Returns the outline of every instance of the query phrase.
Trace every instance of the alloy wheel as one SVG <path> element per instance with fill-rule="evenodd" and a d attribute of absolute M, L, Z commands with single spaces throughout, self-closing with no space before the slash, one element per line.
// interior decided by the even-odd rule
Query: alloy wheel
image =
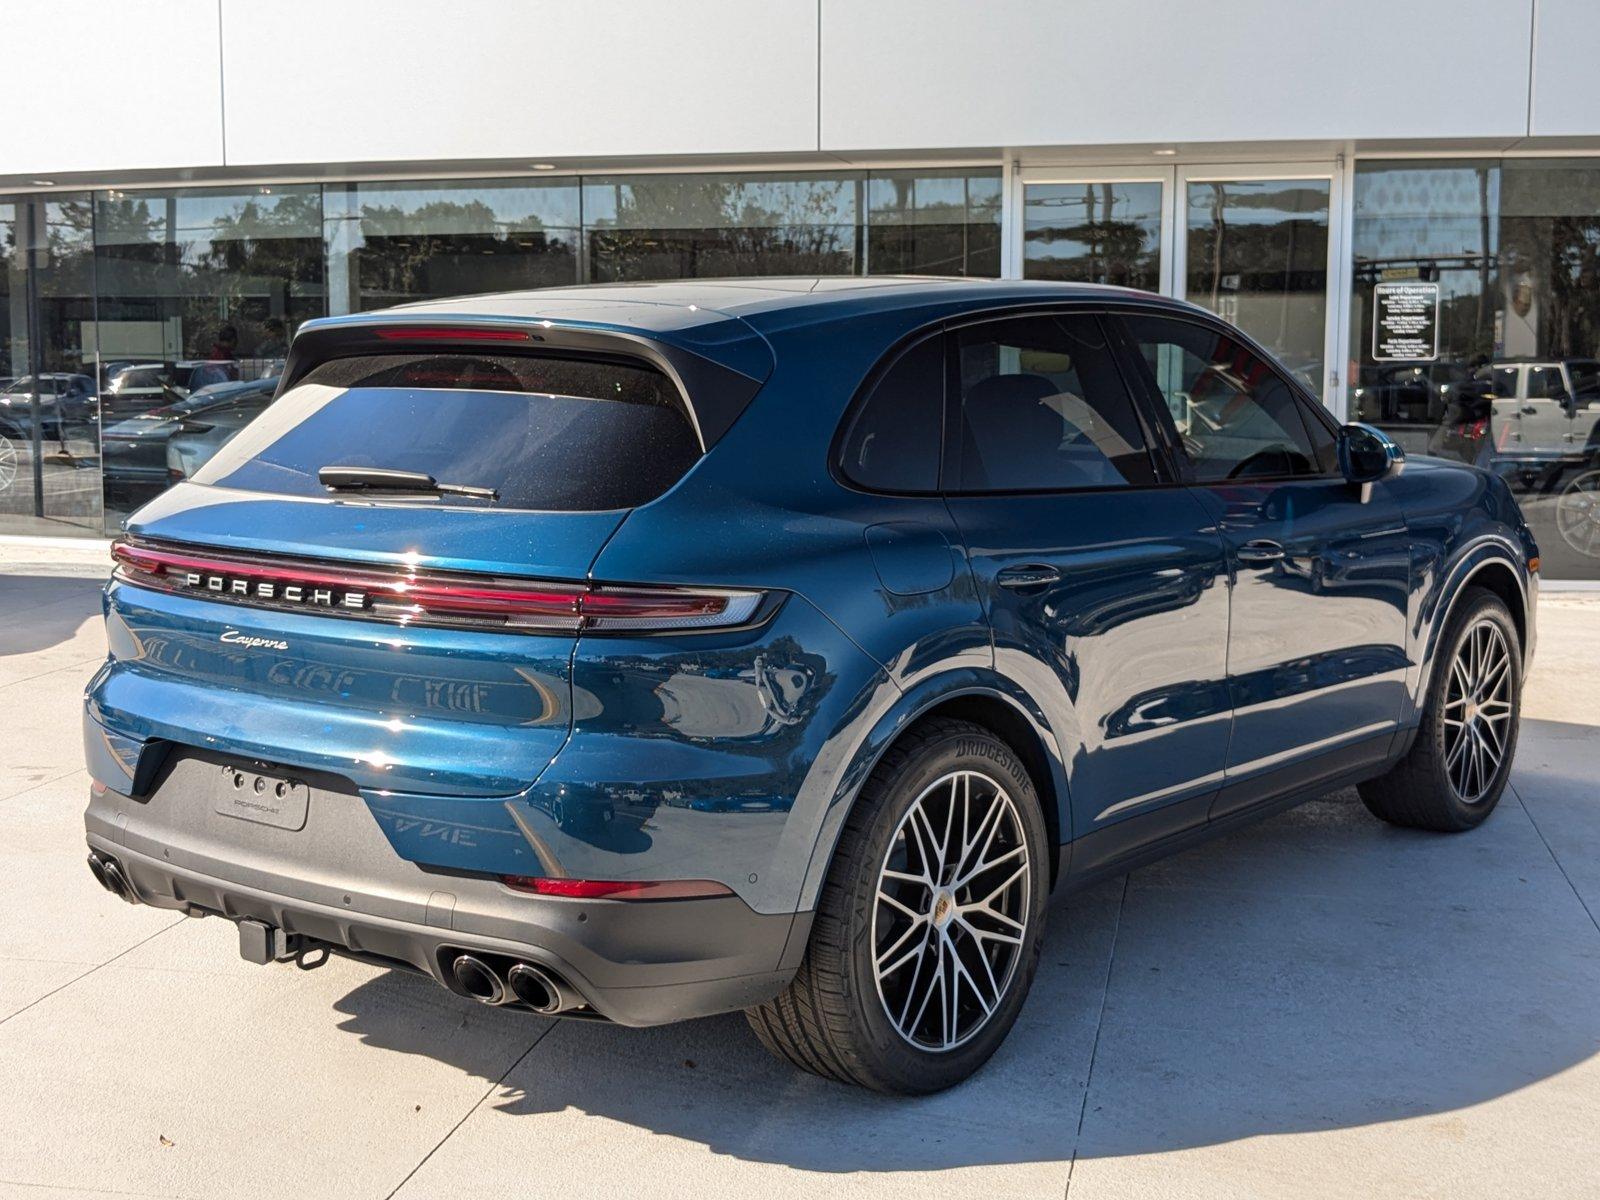
<path fill-rule="evenodd" d="M 8 436 L 0 435 L 0 492 L 6 491 L 15 483 L 18 472 L 18 455 L 15 443 Z"/>
<path fill-rule="evenodd" d="M 1511 655 L 1506 639 L 1498 623 L 1485 619 L 1471 626 L 1452 661 L 1442 719 L 1444 730 L 1444 759 L 1447 776 L 1458 797 L 1466 804 L 1478 803 L 1485 797 L 1497 777 L 1506 754 L 1513 714 Z"/>
<path fill-rule="evenodd" d="M 947 1052 L 965 1044 L 985 1026 L 1001 1004 L 1023 954 L 1033 875 L 1022 820 L 1015 801 L 997 781 L 977 771 L 957 771 L 938 779 L 920 794 L 898 824 L 879 872 L 871 927 L 874 974 L 878 995 L 891 1024 L 904 1039 L 924 1051 Z"/>

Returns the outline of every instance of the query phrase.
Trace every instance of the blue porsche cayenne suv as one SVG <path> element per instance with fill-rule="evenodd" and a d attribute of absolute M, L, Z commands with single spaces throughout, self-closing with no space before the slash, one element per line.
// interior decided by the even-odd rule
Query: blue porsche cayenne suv
<path fill-rule="evenodd" d="M 1506 786 L 1534 634 L 1538 552 L 1506 484 L 1477 468 L 1405 456 L 1377 429 L 1343 426 L 1249 338 L 1200 309 L 1134 291 L 1059 284 L 891 279 L 772 279 L 575 288 L 441 301 L 307 323 L 295 338 L 275 400 L 202 468 L 129 519 L 104 600 L 110 655 L 88 686 L 83 730 L 93 783 L 86 821 L 93 875 L 122 899 L 235 921 L 247 959 L 315 964 L 332 952 L 426 973 L 465 999 L 637 1026 L 742 1009 L 765 1046 L 805 1070 L 887 1092 L 929 1092 L 965 1078 L 994 1052 L 1017 1017 L 1037 968 L 1049 893 L 1078 887 L 1350 783 L 1379 818 L 1420 829 L 1467 830 L 1487 818 Z"/>

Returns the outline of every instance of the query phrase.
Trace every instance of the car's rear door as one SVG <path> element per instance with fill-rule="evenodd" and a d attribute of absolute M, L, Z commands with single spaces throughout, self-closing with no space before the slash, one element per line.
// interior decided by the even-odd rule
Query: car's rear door
<path fill-rule="evenodd" d="M 1222 778 L 1230 717 L 1225 677 L 1228 609 L 1222 549 L 1213 521 L 1193 494 L 1173 482 L 1140 417 L 1099 316 L 1085 311 L 992 319 L 963 325 L 949 333 L 950 402 L 945 489 L 993 629 L 996 668 L 1029 689 L 1055 731 L 1068 773 L 1074 837 L 1072 871 L 1089 872 L 1141 846 L 1203 823 Z"/>
<path fill-rule="evenodd" d="M 1335 463 L 1333 430 L 1276 367 L 1222 323 L 1152 314 L 1128 314 L 1122 321 L 1133 363 L 1173 442 L 1175 458 L 1222 534 L 1232 578 L 1227 673 L 1233 706 L 1232 735 L 1226 758 L 1227 782 L 1211 813 L 1219 817 L 1383 757 L 1404 708 L 1407 666 L 1405 627 L 1411 567 L 1408 535 L 1401 511 L 1382 482 L 1363 490 L 1344 481 Z"/>

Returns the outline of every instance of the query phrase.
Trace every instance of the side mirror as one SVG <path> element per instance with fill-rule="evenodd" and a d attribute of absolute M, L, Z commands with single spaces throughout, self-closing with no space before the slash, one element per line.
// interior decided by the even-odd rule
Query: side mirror
<path fill-rule="evenodd" d="M 1384 432 L 1370 425 L 1355 422 L 1342 426 L 1337 437 L 1337 453 L 1340 469 L 1346 480 L 1360 488 L 1363 504 L 1369 499 L 1372 484 L 1385 478 L 1399 475 L 1405 463 L 1405 451 Z"/>

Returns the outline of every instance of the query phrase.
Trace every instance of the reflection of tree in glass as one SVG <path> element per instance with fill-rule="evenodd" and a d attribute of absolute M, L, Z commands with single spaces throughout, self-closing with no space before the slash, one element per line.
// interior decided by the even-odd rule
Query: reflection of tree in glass
<path fill-rule="evenodd" d="M 671 176 L 655 180 L 637 179 L 605 188 L 614 194 L 614 217 L 587 231 L 591 276 L 596 281 L 748 275 L 853 274 L 859 256 L 858 191 L 855 181 L 789 181 L 697 179 L 691 188 Z"/>
<path fill-rule="evenodd" d="M 471 292 L 537 287 L 576 282 L 576 258 L 570 230 L 547 229 L 538 215 L 530 214 L 514 222 L 498 221 L 491 206 L 480 199 L 466 202 L 436 200 L 408 210 L 396 205 L 363 205 L 360 226 L 363 244 L 357 253 L 361 308 L 371 308 L 411 298 L 426 298 Z"/>
<path fill-rule="evenodd" d="M 236 209 L 213 219 L 210 243 L 202 249 L 199 242 L 180 246 L 181 261 L 189 265 L 185 271 L 184 335 L 186 352 L 193 357 L 251 357 L 264 338 L 266 319 L 275 316 L 286 322 L 290 332 L 303 319 L 323 312 L 322 237 L 310 233 L 321 228 L 321 196 L 315 188 L 261 199 L 249 198 Z"/>

